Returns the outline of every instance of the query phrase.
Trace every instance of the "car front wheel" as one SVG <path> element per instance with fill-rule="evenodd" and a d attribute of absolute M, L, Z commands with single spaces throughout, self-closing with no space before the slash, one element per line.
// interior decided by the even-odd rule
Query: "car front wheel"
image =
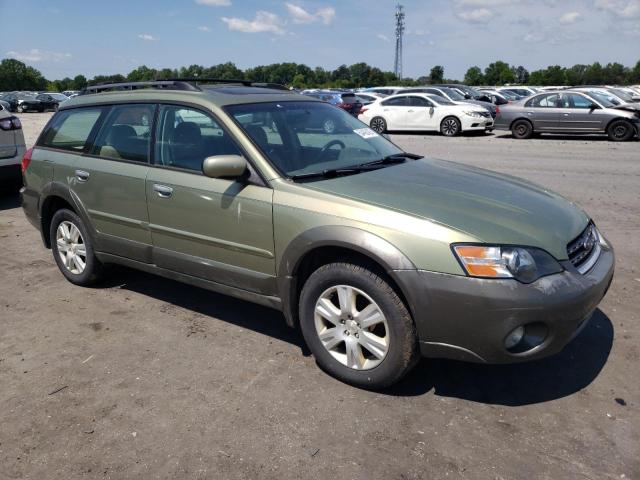
<path fill-rule="evenodd" d="M 447 117 L 441 121 L 440 132 L 445 136 L 452 137 L 457 135 L 460 133 L 461 129 L 460 121 L 454 117 Z"/>
<path fill-rule="evenodd" d="M 380 134 L 385 133 L 387 129 L 387 125 L 385 120 L 381 117 L 375 117 L 371 120 L 370 124 L 370 128 L 376 132 Z"/>
<path fill-rule="evenodd" d="M 333 263 L 321 267 L 310 276 L 303 287 L 300 299 L 300 325 L 305 340 L 320 367 L 331 375 L 347 383 L 363 388 L 376 389 L 387 387 L 398 381 L 406 374 L 419 358 L 415 327 L 409 312 L 401 299 L 385 279 L 365 267 L 348 263 Z"/>
<path fill-rule="evenodd" d="M 102 266 L 94 254 L 93 246 L 87 230 L 80 217 L 70 210 L 66 209 L 61 209 L 54 214 L 50 227 L 50 239 L 54 258 L 62 274 L 72 283 L 83 286 L 87 286 L 96 282 L 101 277 Z"/>
<path fill-rule="evenodd" d="M 616 120 L 610 124 L 607 130 L 608 137 L 612 141 L 628 141 L 633 137 L 635 132 L 632 124 L 625 120 Z"/>

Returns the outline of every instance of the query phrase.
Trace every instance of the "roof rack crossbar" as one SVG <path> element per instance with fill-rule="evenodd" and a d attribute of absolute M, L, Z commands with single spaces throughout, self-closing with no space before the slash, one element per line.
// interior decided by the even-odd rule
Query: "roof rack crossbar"
<path fill-rule="evenodd" d="M 283 85 L 272 83 L 252 82 L 248 80 L 192 77 L 194 78 L 172 78 L 133 82 L 132 81 L 112 82 L 103 82 L 96 85 L 88 86 L 80 93 L 81 95 L 99 93 L 109 91 L 135 90 L 147 88 L 175 90 L 192 91 L 203 91 L 199 84 L 217 84 L 240 85 L 248 87 L 268 88 L 289 90 Z"/>

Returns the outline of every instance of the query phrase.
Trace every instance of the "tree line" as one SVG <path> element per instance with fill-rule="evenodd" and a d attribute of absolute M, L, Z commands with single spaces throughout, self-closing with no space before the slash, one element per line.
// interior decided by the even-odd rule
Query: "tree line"
<path fill-rule="evenodd" d="M 443 83 L 462 83 L 458 80 L 445 79 L 443 66 L 437 65 L 430 69 L 429 73 L 416 79 L 406 78 L 400 80 L 391 72 L 386 72 L 362 62 L 350 66 L 342 65 L 334 70 L 327 70 L 321 67 L 311 68 L 304 64 L 290 63 L 280 63 L 255 67 L 242 70 L 231 62 L 210 66 L 192 65 L 175 69 L 154 69 L 144 65 L 136 68 L 127 74 L 97 75 L 90 79 L 81 74 L 57 80 L 47 80 L 40 71 L 15 59 L 5 59 L 0 62 L 0 91 L 27 90 L 47 90 L 52 91 L 81 90 L 87 86 L 105 82 L 122 81 L 145 81 L 170 78 L 208 78 L 235 79 L 282 84 L 296 88 L 353 88 L 389 85 L 410 86 Z M 619 63 L 609 63 L 604 66 L 597 62 L 590 65 L 575 65 L 569 68 L 556 65 L 530 72 L 524 66 L 512 66 L 501 60 L 490 64 L 483 70 L 476 65 L 468 69 L 462 82 L 469 85 L 503 85 L 508 84 L 541 85 L 632 84 L 640 83 L 640 61 L 633 67 L 626 67 Z"/>

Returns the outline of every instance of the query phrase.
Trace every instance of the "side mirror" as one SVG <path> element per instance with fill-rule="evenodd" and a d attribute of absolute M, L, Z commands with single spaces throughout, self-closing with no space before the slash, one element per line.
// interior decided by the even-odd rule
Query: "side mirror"
<path fill-rule="evenodd" d="M 212 156 L 208 157 L 203 161 L 202 170 L 205 176 L 212 178 L 237 178 L 243 175 L 247 169 L 247 163 L 244 157 L 237 155 L 220 155 L 218 156 Z"/>
<path fill-rule="evenodd" d="M 589 108 L 593 111 L 593 110 L 600 109 L 600 107 L 594 103 L 591 103 Z"/>
<path fill-rule="evenodd" d="M 470 99 L 472 98 L 470 94 L 466 93 L 464 95 L 465 100 L 466 99 Z"/>
<path fill-rule="evenodd" d="M 429 114 L 432 115 L 434 114 L 435 108 L 434 106 L 431 106 L 429 110 Z"/>

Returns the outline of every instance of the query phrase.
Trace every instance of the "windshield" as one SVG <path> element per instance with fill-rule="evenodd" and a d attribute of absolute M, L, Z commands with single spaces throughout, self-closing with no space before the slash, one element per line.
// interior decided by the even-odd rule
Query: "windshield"
<path fill-rule="evenodd" d="M 450 101 L 446 98 L 439 95 L 432 94 L 428 94 L 429 99 L 433 100 L 435 102 L 440 105 L 445 105 L 449 106 L 450 105 L 455 105 L 454 103 Z"/>
<path fill-rule="evenodd" d="M 619 104 L 612 101 L 613 99 L 609 96 L 597 91 L 590 91 L 586 94 L 593 99 L 597 101 L 603 106 L 607 108 L 613 107 Z"/>
<path fill-rule="evenodd" d="M 623 90 L 612 88 L 613 89 L 609 89 L 609 91 L 626 102 L 631 102 L 632 100 L 632 95 L 627 92 Z"/>
<path fill-rule="evenodd" d="M 461 101 L 465 100 L 465 97 L 457 91 L 451 88 L 447 88 L 445 87 L 440 89 L 451 98 L 450 99 L 454 101 Z"/>
<path fill-rule="evenodd" d="M 63 94 L 57 93 L 51 93 L 50 96 L 57 100 L 63 101 L 68 99 L 68 97 Z"/>
<path fill-rule="evenodd" d="M 341 169 L 379 160 L 388 156 L 403 153 L 400 149 L 358 120 L 341 109 L 319 102 L 294 101 L 290 102 L 252 104 L 228 106 L 227 110 L 276 168 L 288 176 L 297 176 L 332 169 Z"/>

